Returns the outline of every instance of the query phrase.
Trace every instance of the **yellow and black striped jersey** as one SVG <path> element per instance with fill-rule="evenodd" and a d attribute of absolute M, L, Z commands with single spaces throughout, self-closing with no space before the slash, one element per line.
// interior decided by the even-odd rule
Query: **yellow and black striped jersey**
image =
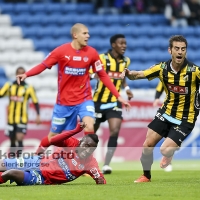
<path fill-rule="evenodd" d="M 28 121 L 28 103 L 30 98 L 31 98 L 33 103 L 36 105 L 36 109 L 39 115 L 39 111 L 38 100 L 34 89 L 32 86 L 28 85 L 25 82 L 21 82 L 21 84 L 19 86 L 15 80 L 13 83 L 8 82 L 4 84 L 4 85 L 0 90 L 0 97 L 8 96 L 9 97 L 8 116 L 8 123 L 11 124 L 17 124 L 22 123 L 26 124 Z"/>
<path fill-rule="evenodd" d="M 158 77 L 162 83 L 166 93 L 166 97 L 164 102 L 160 110 L 166 113 L 166 114 L 171 116 L 179 120 L 187 122 L 191 124 L 194 124 L 199 113 L 199 110 L 196 109 L 194 105 L 196 90 L 197 92 L 199 88 L 200 78 L 200 71 L 199 67 L 190 62 L 186 58 L 180 70 L 177 74 L 173 71 L 170 65 L 171 64 L 171 60 L 157 64 L 150 68 L 144 71 L 144 75 L 150 80 Z"/>
<path fill-rule="evenodd" d="M 124 68 L 128 68 L 128 67 L 130 64 L 130 60 L 128 57 L 122 56 L 121 60 L 118 62 L 112 55 L 110 51 L 109 52 L 104 54 L 100 54 L 100 58 L 104 66 L 104 68 L 108 75 L 118 91 L 119 92 L 120 92 L 122 84 L 122 79 L 119 77 L 122 72 L 123 72 Z M 93 97 L 93 101 L 96 102 L 100 102 L 104 103 L 115 102 L 117 101 L 116 97 L 113 95 L 112 94 L 109 89 L 105 86 L 104 85 L 102 81 L 98 80 Z"/>

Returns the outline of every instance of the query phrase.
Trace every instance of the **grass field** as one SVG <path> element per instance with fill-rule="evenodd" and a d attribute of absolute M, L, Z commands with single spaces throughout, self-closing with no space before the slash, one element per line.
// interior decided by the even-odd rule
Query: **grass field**
<path fill-rule="evenodd" d="M 141 175 L 141 167 L 139 162 L 112 163 L 113 173 L 105 176 L 107 181 L 107 185 L 96 185 L 94 181 L 89 177 L 81 177 L 74 181 L 73 182 L 61 185 L 39 186 L 17 186 L 14 184 L 10 185 L 9 183 L 0 185 L 0 200 L 37 200 L 41 199 L 56 200 L 61 200 L 65 199 L 69 200 L 73 199 L 88 200 L 100 200 L 104 199 L 113 200 L 127 200 L 131 199 L 144 200 L 183 200 L 200 200 L 200 161 L 190 160 L 192 161 L 173 161 L 173 172 L 166 172 L 159 168 L 159 163 L 157 162 L 153 163 L 152 178 L 152 182 L 148 183 L 133 183 L 133 181 Z"/>

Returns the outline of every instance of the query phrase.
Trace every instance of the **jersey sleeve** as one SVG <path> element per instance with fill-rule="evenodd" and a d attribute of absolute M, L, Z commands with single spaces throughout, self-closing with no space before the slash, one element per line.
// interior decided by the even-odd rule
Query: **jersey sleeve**
<path fill-rule="evenodd" d="M 144 70 L 144 74 L 147 79 L 150 80 L 155 79 L 153 78 L 159 77 L 159 76 L 161 69 L 160 64 L 156 65 L 155 65 L 151 67 L 148 69 Z"/>
<path fill-rule="evenodd" d="M 91 62 L 92 67 L 92 71 L 95 73 L 102 70 L 103 69 L 104 69 L 102 62 L 96 50 L 94 50 L 92 56 L 93 54 L 92 64 Z"/>
<path fill-rule="evenodd" d="M 126 65 L 126 69 L 127 68 L 130 66 L 131 62 L 130 58 L 128 57 L 125 58 L 127 63 Z"/>
<path fill-rule="evenodd" d="M 7 82 L 2 86 L 4 87 L 0 88 L 0 98 L 5 96 L 9 94 L 8 92 L 10 87 L 10 83 L 8 82 Z"/>
<path fill-rule="evenodd" d="M 42 63 L 48 68 L 50 68 L 54 65 L 58 63 L 59 57 L 59 47 L 57 47 L 57 48 L 53 50 L 53 51 L 49 53 L 47 57 L 44 59 Z"/>
<path fill-rule="evenodd" d="M 105 71 L 106 69 L 106 63 L 105 54 L 100 54 L 99 56 L 104 68 Z"/>
<path fill-rule="evenodd" d="M 99 168 L 98 164 L 96 160 L 92 155 L 86 167 L 85 173 L 89 174 L 94 180 L 95 180 L 96 184 L 106 184 L 106 181 L 102 173 Z"/>
<path fill-rule="evenodd" d="M 198 84 L 200 84 L 200 67 L 197 66 L 196 69 L 196 76 Z"/>
<path fill-rule="evenodd" d="M 156 88 L 155 99 L 159 99 L 162 94 L 164 90 L 163 83 L 160 81 L 157 86 Z"/>

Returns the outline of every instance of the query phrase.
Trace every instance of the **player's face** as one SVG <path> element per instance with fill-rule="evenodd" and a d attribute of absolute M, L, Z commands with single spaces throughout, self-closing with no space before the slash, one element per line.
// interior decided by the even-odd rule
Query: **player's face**
<path fill-rule="evenodd" d="M 23 69 L 18 69 L 16 73 L 16 75 L 24 74 L 25 72 L 25 70 Z"/>
<path fill-rule="evenodd" d="M 87 28 L 88 27 L 81 27 L 79 32 L 77 34 L 77 40 L 80 46 L 87 46 L 89 38 L 90 37 L 89 32 Z"/>
<path fill-rule="evenodd" d="M 77 153 L 80 158 L 80 159 L 84 159 L 88 157 L 93 153 L 97 146 L 97 144 L 89 137 L 85 136 L 81 141 L 79 147 L 77 149 Z"/>
<path fill-rule="evenodd" d="M 173 45 L 171 49 L 169 49 L 169 53 L 170 53 L 172 57 L 172 61 L 177 64 L 181 64 L 183 63 L 186 56 L 186 53 L 187 51 L 185 42 L 175 42 L 174 40 Z"/>
<path fill-rule="evenodd" d="M 123 55 L 125 53 L 127 45 L 126 40 L 125 38 L 118 38 L 115 42 L 113 47 L 114 49 L 119 55 Z"/>

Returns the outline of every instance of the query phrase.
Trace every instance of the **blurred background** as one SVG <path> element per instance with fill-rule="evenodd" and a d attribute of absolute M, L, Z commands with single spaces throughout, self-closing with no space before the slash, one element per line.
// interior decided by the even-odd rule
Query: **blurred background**
<path fill-rule="evenodd" d="M 126 56 L 130 57 L 131 61 L 130 69 L 139 70 L 143 70 L 161 61 L 169 60 L 170 56 L 167 51 L 168 47 L 168 41 L 171 36 L 177 34 L 182 34 L 188 41 L 188 59 L 200 66 L 200 0 L 96 0 L 0 0 L 0 89 L 6 81 L 15 80 L 15 72 L 17 67 L 22 66 L 27 70 L 38 64 L 56 47 L 64 43 L 71 42 L 70 29 L 73 24 L 78 22 L 83 23 L 89 28 L 90 37 L 89 41 L 89 45 L 95 47 L 99 53 L 105 53 L 110 48 L 109 39 L 113 34 L 120 33 L 126 35 L 127 45 Z M 125 115 L 125 124 L 121 132 L 129 133 L 124 128 L 129 128 L 138 127 L 140 122 L 140 129 L 136 131 L 140 135 L 140 144 L 144 139 L 141 135 L 146 135 L 146 126 L 155 114 L 156 108 L 151 108 L 158 79 L 151 81 L 143 80 L 131 81 L 127 80 L 135 95 L 132 105 L 132 113 Z M 57 69 L 55 65 L 51 70 L 46 70 L 40 75 L 27 79 L 27 82 L 31 84 L 35 87 L 41 106 L 41 117 L 43 122 L 40 128 L 44 130 L 44 135 L 48 133 L 48 124 L 51 119 L 51 113 L 57 90 Z M 1 100 L 1 107 L 0 128 L 2 132 L 6 123 L 6 112 L 7 100 Z M 28 133 L 27 137 L 33 138 L 29 142 L 30 145 L 34 137 L 39 137 L 39 132 L 35 131 L 32 133 Z M 35 114 L 33 109 L 30 109 L 30 123 Z M 196 136 L 192 142 L 196 142 L 199 134 L 198 130 Z M 93 90 L 95 86 L 95 81 L 91 82 Z M 6 139 L 0 136 L 0 143 Z M 124 145 L 124 139 L 122 139 L 120 144 Z M 38 128 L 32 126 L 33 130 Z M 35 142 L 35 147 L 39 142 Z M 194 145 L 200 145 L 199 142 Z M 132 128 L 130 132 L 134 132 Z M 135 139 L 135 143 L 139 142 Z"/>

